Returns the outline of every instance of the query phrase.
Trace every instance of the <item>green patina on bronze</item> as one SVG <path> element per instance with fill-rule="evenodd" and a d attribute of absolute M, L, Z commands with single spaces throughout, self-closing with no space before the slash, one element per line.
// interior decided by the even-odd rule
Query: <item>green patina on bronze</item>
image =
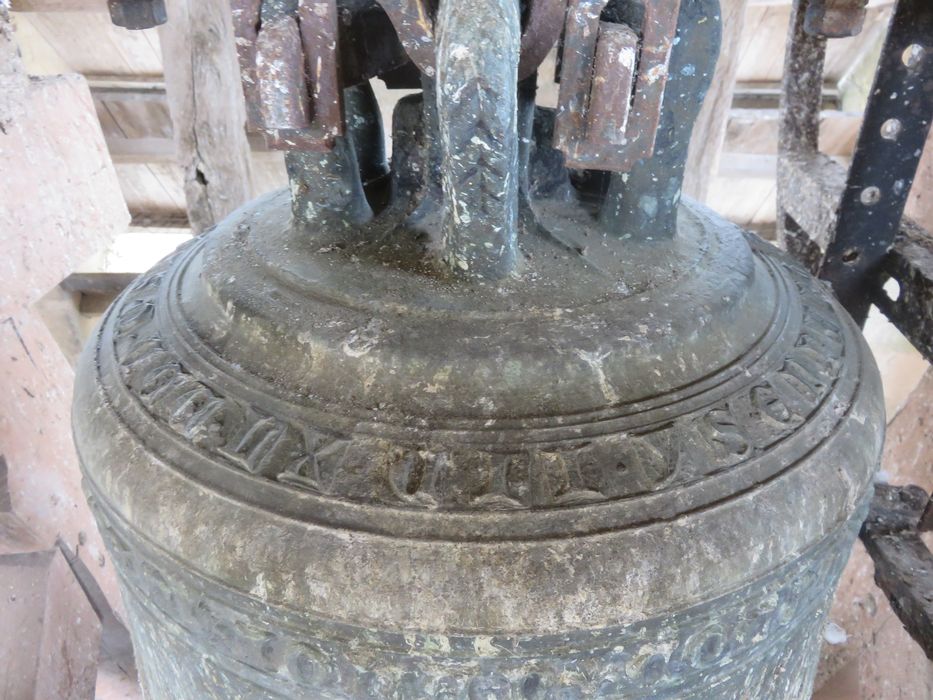
<path fill-rule="evenodd" d="M 633 87 L 664 69 L 663 101 L 650 155 L 617 172 L 567 170 L 555 127 L 565 116 L 534 105 L 534 84 L 522 56 L 543 54 L 522 29 L 550 15 L 530 2 L 472 0 L 435 8 L 412 0 L 385 1 L 392 42 L 433 41 L 408 67 L 391 64 L 393 76 L 419 74 L 423 92 L 402 99 L 394 113 L 392 161 L 387 169 L 374 101 L 365 88 L 349 84 L 341 102 L 346 128 L 323 149 L 288 153 L 291 188 L 254 201 L 144 275 L 115 302 L 79 367 L 73 422 L 89 495 L 119 569 L 146 692 L 150 698 L 455 698 L 459 699 L 676 698 L 783 700 L 809 698 L 825 611 L 863 516 L 882 443 L 883 409 L 877 372 L 857 329 L 823 287 L 781 253 L 679 195 L 689 133 L 715 62 L 719 20 L 716 0 L 682 0 L 669 55 L 655 45 L 652 71 L 633 68 Z M 571 2 L 563 55 L 589 45 L 571 31 L 575 8 L 598 6 L 599 19 L 642 35 L 653 13 L 636 4 Z M 361 0 L 343 4 L 343 27 L 381 6 Z M 404 29 L 425 11 L 430 28 Z M 302 12 L 279 2 L 266 13 Z"/>

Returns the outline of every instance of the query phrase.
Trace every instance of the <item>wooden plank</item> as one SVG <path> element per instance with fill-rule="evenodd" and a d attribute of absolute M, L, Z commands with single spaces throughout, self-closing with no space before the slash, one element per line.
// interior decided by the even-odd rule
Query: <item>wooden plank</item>
<path fill-rule="evenodd" d="M 776 109 L 732 109 L 730 113 L 723 152 L 747 154 L 776 154 L 778 149 L 778 133 L 781 113 Z M 834 110 L 825 110 L 820 113 L 820 150 L 828 155 L 851 159 L 861 123 L 861 115 Z"/>
<path fill-rule="evenodd" d="M 119 164 L 173 164 L 177 162 L 175 140 L 169 137 L 151 136 L 138 136 L 107 133 L 106 140 L 113 162 Z M 247 144 L 254 153 L 270 153 L 261 137 L 247 137 Z"/>
<path fill-rule="evenodd" d="M 28 29 L 32 45 L 38 37 L 46 46 L 27 46 L 25 54 L 29 71 L 44 74 L 60 72 L 75 72 L 85 74 L 107 74 L 160 76 L 162 72 L 162 61 L 158 45 L 156 30 L 131 31 L 114 26 L 108 13 L 85 13 L 54 12 L 42 13 L 14 14 L 17 25 Z"/>
<path fill-rule="evenodd" d="M 133 214 L 129 228 L 129 232 L 134 233 L 144 232 L 157 233 L 175 233 L 190 230 L 190 223 L 183 212 L 167 212 L 145 213 L 141 212 Z"/>
<path fill-rule="evenodd" d="M 85 78 L 95 99 L 104 101 L 117 102 L 131 102 L 144 101 L 165 102 L 166 98 L 164 81 L 155 77 L 145 76 L 136 76 L 85 74 Z"/>
<path fill-rule="evenodd" d="M 204 231 L 251 198 L 250 149 L 245 129 L 246 117 L 230 9 L 228 0 L 168 0 L 169 22 L 159 29 L 163 55 L 166 84 L 179 160 L 185 174 L 184 180 L 189 217 L 195 230 Z"/>
<path fill-rule="evenodd" d="M 746 17 L 746 26 L 741 39 L 739 50 L 740 57 L 737 79 L 744 82 L 769 81 L 779 82 L 783 75 L 785 46 L 790 18 L 790 4 L 763 5 L 750 3 Z M 827 50 L 825 78 L 835 84 L 847 71 L 863 50 L 866 40 L 877 25 L 885 25 L 890 17 L 891 5 L 878 4 L 869 8 L 863 31 L 858 36 L 830 40 Z"/>
<path fill-rule="evenodd" d="M 723 156 L 716 174 L 720 177 L 740 179 L 753 179 L 776 180 L 777 168 L 777 156 L 764 154 L 728 153 Z"/>
<path fill-rule="evenodd" d="M 112 159 L 115 164 L 173 163 L 176 159 L 175 152 L 175 143 L 172 138 L 150 137 L 144 137 L 132 138 L 108 135 L 106 141 Z"/>
<path fill-rule="evenodd" d="M 179 166 L 173 163 L 116 163 L 115 168 L 119 177 L 120 186 L 128 208 L 132 213 L 143 212 L 155 214 L 171 212 L 176 213 L 184 212 L 187 217 L 185 196 L 183 185 L 183 174 Z"/>
<path fill-rule="evenodd" d="M 728 219 L 744 227 L 773 228 L 775 220 L 775 196 L 776 188 L 774 180 L 763 178 L 746 178 L 738 179 L 720 176 L 714 179 L 710 190 L 709 204 L 716 212 L 723 212 Z M 724 154 L 723 163 L 730 155 Z M 769 232 L 772 238 L 774 233 Z"/>
<path fill-rule="evenodd" d="M 732 103 L 740 54 L 738 50 L 745 23 L 747 0 L 722 0 L 721 6 L 722 28 L 722 47 L 710 88 L 695 125 L 688 154 L 683 187 L 685 194 L 701 201 L 707 201 L 711 178 L 717 171 Z"/>
<path fill-rule="evenodd" d="M 12 0 L 11 5 L 12 12 L 108 12 L 107 0 Z"/>

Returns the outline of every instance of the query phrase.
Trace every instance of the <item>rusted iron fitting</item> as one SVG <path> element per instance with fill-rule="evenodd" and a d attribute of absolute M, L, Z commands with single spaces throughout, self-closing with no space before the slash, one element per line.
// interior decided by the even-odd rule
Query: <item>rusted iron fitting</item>
<path fill-rule="evenodd" d="M 343 113 L 337 0 L 230 0 L 251 127 L 265 132 L 270 147 L 285 150 L 329 151 L 345 130 Z M 434 78 L 436 70 L 436 40 L 432 7 L 429 0 L 376 0 L 395 29 L 402 46 L 411 60 L 427 77 Z M 567 0 L 530 0 L 521 45 L 521 57 L 518 70 L 520 80 L 532 75 L 559 38 Z"/>
<path fill-rule="evenodd" d="M 530 77 L 563 32 L 563 49 L 555 141 L 570 168 L 625 172 L 653 153 L 668 75 L 668 66 L 677 28 L 680 0 L 648 0 L 641 25 L 636 27 L 602 18 L 609 0 L 530 0 L 521 38 L 518 79 Z M 284 150 L 329 151 L 344 131 L 337 0 L 231 0 L 251 123 L 264 132 L 271 147 Z M 429 0 L 376 0 L 392 24 L 408 57 L 429 78 L 435 77 L 437 47 L 432 6 Z"/>
<path fill-rule="evenodd" d="M 840 38 L 854 36 L 860 33 L 863 27 L 867 12 L 867 0 L 809 0 L 804 20 L 804 29 L 809 35 L 831 38 Z"/>
<path fill-rule="evenodd" d="M 344 132 L 342 93 L 339 66 L 337 0 L 325 0 L 286 2 L 279 0 L 232 0 L 231 4 L 246 96 L 249 103 L 248 115 L 252 126 L 264 132 L 269 146 L 273 149 L 303 151 L 329 151 Z"/>
<path fill-rule="evenodd" d="M 675 39 L 680 0 L 650 0 L 646 3 L 643 25 L 640 30 L 625 24 L 606 21 L 601 16 L 609 0 L 570 0 L 565 25 L 558 108 L 555 132 L 556 146 L 564 153 L 568 167 L 626 173 L 639 161 L 652 156 L 666 87 L 671 49 Z"/>
<path fill-rule="evenodd" d="M 874 563 L 876 583 L 883 592 L 906 630 L 923 649 L 929 659 L 933 659 L 933 580 L 930 575 L 933 570 L 933 555 L 919 534 L 933 529 L 933 502 L 928 494 L 918 486 L 899 487 L 886 484 L 877 484 L 869 515 L 862 528 L 860 537 Z"/>
<path fill-rule="evenodd" d="M 138 30 L 152 28 L 164 24 L 167 20 L 167 14 L 164 0 L 108 0 L 108 7 L 112 22 L 117 26 L 132 30 Z"/>

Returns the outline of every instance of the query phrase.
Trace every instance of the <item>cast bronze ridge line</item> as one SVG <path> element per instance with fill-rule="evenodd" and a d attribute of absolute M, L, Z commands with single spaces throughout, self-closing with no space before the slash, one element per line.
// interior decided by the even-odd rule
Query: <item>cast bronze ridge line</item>
<path fill-rule="evenodd" d="M 96 484 L 92 484 L 90 498 L 97 507 L 102 509 L 107 519 L 106 528 L 109 537 L 121 539 L 120 551 L 124 556 L 133 550 L 124 546 L 125 534 L 118 534 L 114 526 L 118 521 L 124 530 L 176 570 L 172 576 L 196 581 L 195 587 L 186 581 L 185 586 L 207 589 L 202 583 L 217 585 L 223 596 L 242 598 L 247 605 L 262 606 L 257 600 L 206 572 L 190 570 L 181 565 L 179 557 L 133 525 L 107 501 Z M 676 617 L 694 615 L 701 621 L 705 616 L 703 608 L 714 606 L 718 601 L 740 594 L 745 587 L 773 583 L 785 569 L 789 569 L 794 561 L 777 562 L 749 583 L 722 592 L 718 598 L 682 607 L 672 613 Z M 310 615 L 321 629 L 314 630 L 314 634 L 342 641 L 361 640 L 371 635 L 372 631 L 359 624 L 347 622 L 317 612 Z M 612 636 L 629 625 L 621 624 L 613 628 L 583 631 L 581 636 L 591 649 L 598 649 L 605 645 L 612 645 Z M 378 629 L 378 649 L 386 653 L 395 653 L 406 648 L 410 649 L 404 641 L 406 634 Z M 513 633 L 509 642 L 513 645 L 536 643 L 543 639 L 559 642 L 566 640 L 566 633 L 538 634 L 529 631 Z M 812 557 L 814 562 L 828 566 L 825 556 L 820 556 L 833 547 L 834 537 L 829 537 L 810 544 L 799 553 L 803 557 Z M 472 655 L 472 638 L 483 632 L 469 630 L 453 632 L 450 636 L 453 648 L 462 648 L 464 658 Z M 308 613 L 300 609 L 286 608 L 282 617 L 297 618 L 288 620 L 285 624 L 296 632 L 306 628 Z M 856 506 L 856 510 L 866 513 L 872 498 L 866 495 Z M 512 656 L 512 650 L 494 646 L 502 652 L 502 656 Z M 396 649 L 390 647 L 393 640 L 407 646 Z M 564 642 L 568 648 L 578 648 L 580 643 Z M 519 654 L 529 657 L 535 656 L 530 649 Z M 417 634 L 425 638 L 437 636 L 429 632 Z M 816 593 L 809 587 L 803 587 L 807 593 Z M 422 655 L 429 658 L 432 654 L 427 652 Z M 854 527 L 855 521 L 847 521 Z"/>
<path fill-rule="evenodd" d="M 563 541 L 567 539 L 610 536 L 620 531 L 673 522 L 689 515 L 712 511 L 738 496 L 754 493 L 796 470 L 839 436 L 835 429 L 818 439 L 803 452 L 795 455 L 781 469 L 758 476 L 745 487 L 677 511 L 669 516 L 648 518 L 621 523 L 616 527 L 585 529 L 573 527 L 559 534 L 548 532 L 533 536 L 518 533 L 505 539 L 486 534 L 459 535 L 388 530 L 371 526 L 366 518 L 342 521 L 331 511 L 326 516 L 334 520 L 311 521 L 319 525 L 338 524 L 343 529 L 381 536 L 424 542 L 449 542 L 490 545 L 521 542 Z M 529 517 L 555 519 L 554 528 L 567 525 L 566 518 L 578 510 L 611 509 L 625 508 L 627 504 L 647 499 L 684 501 L 684 491 L 701 490 L 710 482 L 725 479 L 725 470 L 717 470 L 696 481 L 682 484 L 673 489 L 634 494 L 621 498 L 542 509 L 486 510 L 437 510 L 412 507 L 401 503 L 394 505 L 381 502 L 361 502 L 300 487 L 293 495 L 319 500 L 325 505 L 345 506 L 357 512 L 395 509 L 403 518 L 444 517 L 458 520 L 462 527 L 465 518 L 500 516 L 507 520 L 523 514 Z M 289 482 L 272 480 L 247 472 L 233 464 L 225 463 L 224 469 L 246 480 L 242 489 L 231 488 L 231 483 L 220 489 L 216 480 L 206 480 L 201 472 L 181 470 L 183 478 L 199 484 L 223 497 L 236 497 L 257 507 L 268 506 L 268 502 L 256 494 L 254 487 L 257 479 L 271 486 L 296 486 Z M 282 516 L 303 523 L 308 516 L 309 507 L 289 506 L 279 501 L 276 506 Z M 175 439 L 177 451 L 198 457 L 206 465 L 214 466 L 203 448 Z M 758 464 L 762 455 L 757 455 L 735 466 L 735 470 L 762 472 Z M 126 431 L 138 436 L 137 428 L 128 421 L 125 413 L 110 405 Z M 851 399 L 857 399 L 863 388 L 856 382 Z M 851 405 L 839 418 L 841 423 L 852 415 Z M 170 463 L 176 449 L 161 454 Z M 790 435 L 776 443 L 778 449 L 795 435 Z M 138 406 L 139 415 L 147 415 L 146 408 Z M 169 428 L 164 427 L 165 435 L 175 437 Z"/>
<path fill-rule="evenodd" d="M 832 388 L 828 386 L 827 391 L 827 396 L 821 401 L 820 405 L 824 405 L 826 401 L 832 393 Z M 323 494 L 319 494 L 325 498 L 335 498 L 340 499 L 339 494 L 331 495 Z M 687 488 L 692 484 L 686 483 L 676 487 L 680 489 Z M 750 455 L 750 459 L 754 459 L 754 455 Z M 597 503 L 593 503 L 589 505 L 600 505 Z M 566 507 L 573 504 L 565 504 L 565 508 Z M 150 410 L 144 408 L 144 412 Z M 827 437 L 827 438 L 831 437 L 832 433 Z M 711 477 L 715 474 L 711 474 L 709 476 Z M 608 499 L 611 500 L 619 500 L 617 499 Z M 605 501 L 600 502 L 605 504 Z M 581 504 L 575 504 L 578 505 L 583 505 Z M 820 445 L 822 442 L 820 440 Z M 664 493 L 663 492 L 658 493 Z"/>
<path fill-rule="evenodd" d="M 790 313 L 779 314 L 784 305 L 775 305 L 767 332 L 755 340 L 745 353 L 720 370 L 691 383 L 692 392 L 686 398 L 692 398 L 723 387 L 731 382 L 734 386 L 726 388 L 723 394 L 710 398 L 706 403 L 691 410 L 699 411 L 705 406 L 713 406 L 722 399 L 750 385 L 749 381 L 736 381 L 746 376 L 745 370 L 766 362 L 775 346 L 768 342 L 790 326 L 793 319 Z M 209 374 L 222 369 L 227 376 L 231 367 L 214 349 L 190 330 L 178 300 L 181 279 L 202 246 L 196 244 L 191 246 L 184 264 L 180 265 L 176 273 L 164 280 L 165 288 L 162 306 L 178 341 L 183 345 L 182 359 L 184 364 L 197 363 L 191 367 L 197 372 Z M 605 409 L 597 413 L 592 412 L 539 417 L 543 422 L 561 418 L 560 427 L 570 429 L 582 422 L 589 424 L 615 421 L 647 413 L 664 411 L 670 404 L 685 399 L 681 395 L 685 387 L 675 387 L 666 396 L 677 394 L 669 403 L 656 404 L 665 394 L 653 397 L 655 404 L 625 413 L 619 413 L 618 409 L 648 402 L 638 401 L 619 405 L 615 410 Z M 253 385 L 244 383 L 244 379 L 240 379 L 237 387 L 258 395 L 269 396 L 269 391 L 279 400 L 279 404 L 297 419 L 306 406 L 274 392 L 275 387 L 260 379 Z M 773 274 L 780 264 L 764 259 L 777 291 L 784 298 L 791 298 L 791 288 L 803 297 L 803 292 L 812 290 L 792 285 L 780 275 Z M 453 425 L 430 426 L 431 428 L 453 433 L 472 432 L 477 428 L 457 427 L 456 421 L 485 423 L 486 419 L 451 418 Z M 806 313 L 800 302 L 797 333 L 799 338 Z M 702 385 L 706 378 L 720 380 L 711 387 Z M 734 369 L 733 377 L 722 379 L 723 370 Z M 497 421 L 498 430 L 507 431 L 511 428 Z M 516 419 L 524 424 L 534 417 L 524 416 Z M 662 416 L 655 421 L 661 425 L 671 418 Z M 541 426 L 541 430 L 550 430 L 553 426 Z M 566 421 L 572 417 L 578 418 L 578 422 Z M 768 365 L 778 367 L 776 362 Z M 326 412 L 328 407 L 319 410 Z M 827 310 L 833 312 L 831 305 Z M 609 412 L 604 416 L 597 415 Z"/>
<path fill-rule="evenodd" d="M 797 631 L 788 621 L 781 625 L 774 621 L 780 614 L 782 601 L 775 609 L 761 614 L 764 619 L 760 625 L 773 628 L 767 636 L 770 643 L 752 648 L 738 664 L 722 670 L 721 677 L 713 681 L 724 680 L 737 669 L 741 671 L 751 669 L 759 662 L 793 639 Z M 202 655 L 213 646 L 211 642 L 196 644 L 189 641 L 191 629 L 184 626 L 168 614 L 170 609 L 152 599 L 151 593 L 134 583 L 128 582 L 138 599 L 139 609 L 152 622 L 168 621 L 172 629 L 172 636 L 191 651 Z M 228 657 L 219 657 L 215 662 L 255 687 L 267 691 L 271 689 L 282 690 L 277 684 L 282 682 L 281 677 L 263 678 L 263 671 L 250 664 Z M 633 689 L 650 690 L 656 687 L 658 692 L 668 692 L 688 689 L 690 684 L 698 680 L 707 669 L 704 664 L 696 664 L 697 668 L 674 679 L 667 680 L 663 677 L 655 682 L 633 678 L 629 681 Z M 716 633 L 716 628 L 705 622 L 708 618 L 708 611 L 699 612 L 687 607 L 680 614 L 688 618 L 687 613 L 694 612 L 695 619 L 683 622 L 698 622 L 696 631 L 685 641 L 677 641 L 677 648 L 687 656 L 690 649 L 699 646 L 698 637 L 702 641 Z M 492 648 L 502 650 L 492 658 L 517 664 L 528 663 L 542 664 L 548 657 L 542 652 L 509 653 L 511 649 L 500 646 L 512 640 L 497 638 Z M 427 651 L 416 653 L 402 643 L 394 647 L 378 648 L 377 653 L 387 656 L 408 656 L 428 664 L 435 656 Z M 817 617 L 823 604 L 819 596 L 811 596 L 798 603 L 794 619 L 805 620 Z M 622 660 L 607 660 L 602 675 L 607 676 L 623 673 L 626 662 Z M 593 657 L 601 653 L 608 655 L 617 645 L 606 641 L 606 648 L 593 644 L 587 650 Z M 830 551 L 821 553 L 836 555 L 827 559 L 832 568 L 838 567 L 841 556 L 838 552 Z M 776 567 L 775 571 L 761 577 L 766 585 L 773 584 L 781 567 Z M 770 594 L 779 596 L 796 589 L 788 582 Z M 261 637 L 261 628 L 255 627 L 252 631 L 256 634 L 255 643 L 259 645 L 270 641 L 268 637 Z M 465 653 L 453 657 L 455 663 L 467 663 L 476 658 Z M 296 684 L 298 674 L 290 664 L 287 670 L 288 682 Z M 484 635 L 461 633 L 456 635 L 471 643 Z M 336 646 L 346 640 L 333 641 L 325 638 L 316 641 L 322 646 Z M 264 686 L 245 675 L 244 671 L 254 673 L 270 685 Z M 296 642 L 291 652 L 296 657 L 305 652 Z M 548 679 L 553 683 L 561 674 L 539 668 L 553 678 Z M 296 638 L 300 630 L 307 629 L 300 625 L 293 625 L 293 634 Z M 422 642 L 426 647 L 431 644 L 430 635 L 424 635 Z M 733 656 L 727 646 L 720 658 Z M 236 633 L 241 638 L 245 636 L 243 627 L 238 627 Z M 594 685 L 600 678 L 589 681 L 580 681 L 586 685 Z M 740 594 L 742 590 L 728 593 L 724 598 Z M 591 635 L 584 633 L 581 637 L 587 641 L 591 640 Z M 568 649 L 579 649 L 582 645 L 578 643 Z M 531 642 L 540 641 L 529 635 Z M 708 607 L 702 604 L 694 607 Z M 280 638 L 273 641 L 284 641 Z"/>
<path fill-rule="evenodd" d="M 296 419 L 300 418 L 294 411 L 300 412 L 307 407 L 285 400 L 281 405 L 289 415 Z M 199 352 L 195 352 L 195 348 L 189 346 L 186 353 L 183 353 L 182 360 L 188 366 L 188 358 L 199 358 L 204 354 L 203 351 L 207 348 L 201 347 Z M 195 339 L 182 326 L 178 325 L 178 320 L 175 319 L 173 325 L 176 334 L 180 334 L 181 339 L 187 338 L 186 344 Z M 196 366 L 195 371 L 202 373 L 212 374 L 219 367 L 206 367 Z M 715 406 L 718 400 L 710 399 L 704 406 L 711 407 Z M 669 417 L 663 416 L 658 419 L 658 424 L 663 424 L 669 421 Z M 169 303 L 167 312 L 171 316 L 176 305 Z M 166 303 L 159 304 L 160 309 L 159 313 L 165 313 Z M 166 285 L 171 286 L 175 285 L 174 278 L 165 281 Z M 693 412 L 702 410 L 703 406 L 699 406 Z M 462 432 L 454 428 L 449 428 L 454 432 Z M 801 333 L 805 332 L 805 328 L 801 328 Z M 167 286 L 165 294 L 169 294 Z M 546 440 L 545 442 L 553 442 L 553 440 Z M 239 388 L 242 389 L 246 388 L 244 385 Z M 170 295 L 163 300 L 169 299 Z"/>

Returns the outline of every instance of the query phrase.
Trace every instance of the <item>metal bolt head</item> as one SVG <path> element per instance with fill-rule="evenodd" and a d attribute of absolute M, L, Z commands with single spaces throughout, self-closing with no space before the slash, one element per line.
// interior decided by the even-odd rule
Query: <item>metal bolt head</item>
<path fill-rule="evenodd" d="M 881 136 L 886 140 L 895 141 L 901 133 L 903 127 L 902 122 L 898 119 L 892 118 L 885 121 L 882 125 L 880 131 Z"/>
<path fill-rule="evenodd" d="M 112 22 L 116 25 L 127 29 L 136 30 L 152 28 L 164 24 L 167 20 L 167 14 L 164 0 L 107 0 Z"/>
<path fill-rule="evenodd" d="M 804 31 L 810 35 L 831 38 L 839 38 L 857 35 L 862 29 L 867 12 L 866 8 L 867 0 L 811 0 L 807 7 L 804 19 Z"/>
<path fill-rule="evenodd" d="M 923 60 L 925 56 L 926 51 L 924 47 L 918 44 L 911 44 L 906 48 L 902 54 L 902 61 L 905 66 L 910 69 L 914 69 L 918 67 Z"/>
<path fill-rule="evenodd" d="M 868 186 L 860 193 L 860 201 L 867 206 L 871 206 L 878 203 L 881 199 L 881 190 L 876 186 Z"/>

